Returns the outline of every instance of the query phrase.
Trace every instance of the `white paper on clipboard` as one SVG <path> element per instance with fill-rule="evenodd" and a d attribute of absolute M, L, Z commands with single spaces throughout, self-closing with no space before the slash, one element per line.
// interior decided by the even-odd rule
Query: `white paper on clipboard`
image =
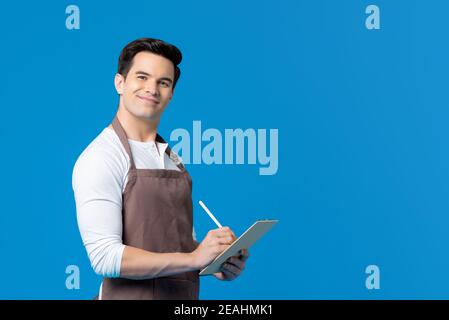
<path fill-rule="evenodd" d="M 276 224 L 279 220 L 258 220 L 241 235 L 238 239 L 234 241 L 228 249 L 224 251 L 210 264 L 199 272 L 200 275 L 207 275 L 215 273 L 220 271 L 220 267 L 229 257 L 237 255 L 241 249 L 248 249 L 257 241 Z"/>

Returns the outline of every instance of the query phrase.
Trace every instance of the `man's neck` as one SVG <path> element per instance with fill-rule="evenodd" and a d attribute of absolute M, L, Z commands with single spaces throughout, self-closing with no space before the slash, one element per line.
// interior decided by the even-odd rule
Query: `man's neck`
<path fill-rule="evenodd" d="M 147 119 L 138 118 L 131 114 L 123 107 L 119 107 L 117 114 L 117 116 L 126 134 L 128 139 L 140 141 L 145 142 L 152 141 L 156 140 L 157 129 L 159 122 L 159 120 L 152 121 Z"/>

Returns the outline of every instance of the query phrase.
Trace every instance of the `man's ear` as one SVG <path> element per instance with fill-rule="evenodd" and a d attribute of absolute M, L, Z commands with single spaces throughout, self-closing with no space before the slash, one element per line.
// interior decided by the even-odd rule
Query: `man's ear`
<path fill-rule="evenodd" d="M 119 95 L 123 94 L 123 88 L 125 80 L 125 78 L 120 74 L 118 73 L 115 75 L 114 82 L 116 90 Z"/>

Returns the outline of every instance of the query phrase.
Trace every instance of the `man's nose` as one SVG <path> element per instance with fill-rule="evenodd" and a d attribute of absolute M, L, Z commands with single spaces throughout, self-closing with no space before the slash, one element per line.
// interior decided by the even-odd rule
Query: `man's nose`
<path fill-rule="evenodd" d="M 145 92 L 150 94 L 153 95 L 157 96 L 159 93 L 157 83 L 154 81 L 147 81 L 145 84 L 145 89 L 144 87 Z"/>

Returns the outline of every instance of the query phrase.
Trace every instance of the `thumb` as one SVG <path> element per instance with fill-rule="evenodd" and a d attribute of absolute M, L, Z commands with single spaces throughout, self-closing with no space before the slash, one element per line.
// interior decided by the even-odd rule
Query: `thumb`
<path fill-rule="evenodd" d="M 218 272 L 213 274 L 217 279 L 221 280 L 225 280 L 226 278 L 223 272 Z"/>

